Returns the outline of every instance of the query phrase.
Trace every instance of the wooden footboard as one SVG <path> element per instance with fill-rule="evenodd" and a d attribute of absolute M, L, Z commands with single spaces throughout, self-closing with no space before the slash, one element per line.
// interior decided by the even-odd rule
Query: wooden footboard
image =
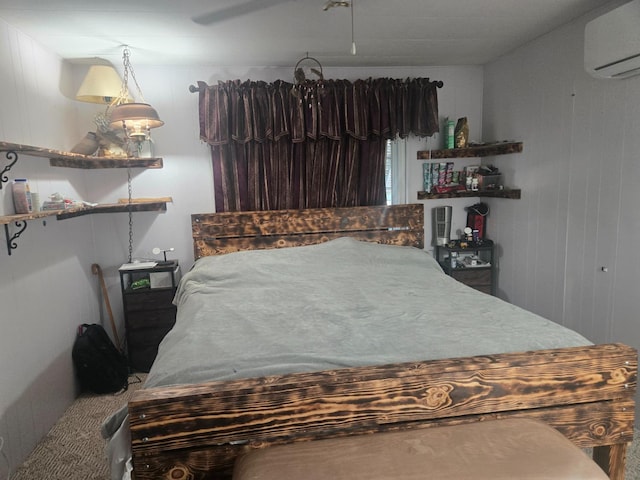
<path fill-rule="evenodd" d="M 632 440 L 634 424 L 634 397 L 637 381 L 637 351 L 620 343 L 592 346 L 356 368 L 141 390 L 135 393 L 129 405 L 135 479 L 193 479 L 228 478 L 236 457 L 249 449 L 266 447 L 270 445 L 384 431 L 429 427 L 509 417 L 528 417 L 540 419 L 556 428 L 580 447 L 594 447 L 594 457 L 613 480 L 624 480 L 626 444 Z"/>

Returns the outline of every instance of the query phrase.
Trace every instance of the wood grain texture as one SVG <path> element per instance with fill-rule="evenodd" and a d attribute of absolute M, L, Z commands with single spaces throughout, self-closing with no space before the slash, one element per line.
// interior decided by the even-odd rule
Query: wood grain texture
<path fill-rule="evenodd" d="M 137 392 L 129 404 L 134 466 L 137 479 L 166 478 L 226 478 L 237 455 L 249 448 L 262 448 L 269 445 L 383 431 L 422 428 L 512 416 L 538 418 L 556 427 L 579 446 L 596 447 L 596 458 L 614 479 L 624 470 L 624 444 L 633 438 L 634 396 L 637 380 L 637 352 L 619 343 L 592 346 L 345 369 L 143 390 Z"/>
<path fill-rule="evenodd" d="M 81 207 L 76 207 L 65 210 L 56 211 L 56 219 L 61 220 L 90 214 L 103 213 L 108 213 L 127 212 L 130 210 L 133 212 L 166 212 L 167 206 L 166 201 L 154 201 L 149 199 L 145 201 L 132 202 L 131 205 L 119 202 L 112 204 L 100 204 L 95 206 Z"/>
<path fill-rule="evenodd" d="M 98 157 L 27 145 L 0 141 L 0 151 L 8 152 L 9 151 L 35 157 L 50 158 L 50 166 L 87 169 L 116 168 L 163 168 L 163 158 L 157 158 L 112 157 Z"/>
<path fill-rule="evenodd" d="M 163 168 L 163 158 L 128 158 L 106 157 L 92 157 L 75 154 L 66 154 L 63 156 L 50 157 L 50 165 L 60 167 L 87 169 L 101 169 L 124 168 L 135 168 L 158 169 Z M 70 157 L 69 155 L 76 155 L 81 158 Z"/>
<path fill-rule="evenodd" d="M 469 197 L 492 198 L 521 199 L 521 189 L 509 189 L 505 189 L 474 191 L 467 191 L 467 190 L 452 192 L 440 193 L 434 192 L 418 191 L 417 196 L 418 200 L 423 200 L 447 198 L 465 198 Z"/>
<path fill-rule="evenodd" d="M 100 204 L 93 206 L 79 206 L 66 209 L 40 211 L 27 214 L 20 214 L 0 216 L 0 225 L 55 216 L 59 220 L 98 213 L 106 213 L 129 212 L 128 202 L 119 199 L 118 203 L 112 204 Z M 172 197 L 162 197 L 155 199 L 151 198 L 139 199 L 132 199 L 131 212 L 142 212 L 146 211 L 155 212 L 165 212 L 167 209 L 167 203 L 172 201 Z"/>
<path fill-rule="evenodd" d="M 462 158 L 483 157 L 519 153 L 523 151 L 523 142 L 501 142 L 482 145 L 472 146 L 464 148 L 458 148 L 437 150 L 417 151 L 417 158 L 420 160 L 455 158 Z"/>
<path fill-rule="evenodd" d="M 362 240 L 395 245 L 407 245 L 419 248 L 424 248 L 424 211 L 422 203 L 409 205 L 377 206 L 292 210 L 196 214 L 192 215 L 192 231 L 195 258 L 244 250 L 278 248 L 316 244 L 343 236 L 349 236 Z"/>

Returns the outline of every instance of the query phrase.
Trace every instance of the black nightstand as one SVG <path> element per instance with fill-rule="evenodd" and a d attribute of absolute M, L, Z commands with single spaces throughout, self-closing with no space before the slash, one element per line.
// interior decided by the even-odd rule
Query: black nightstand
<path fill-rule="evenodd" d="M 154 267 L 129 269 L 125 265 L 119 269 L 123 301 L 128 356 L 130 367 L 135 371 L 148 372 L 157 354 L 159 344 L 166 334 L 175 325 L 176 308 L 172 303 L 180 277 L 180 270 L 177 260 L 166 264 L 160 264 Z"/>
<path fill-rule="evenodd" d="M 496 295 L 496 277 L 494 256 L 495 246 L 491 240 L 484 240 L 480 242 L 469 242 L 465 244 L 455 240 L 444 246 L 435 246 L 435 256 L 445 273 L 459 281 L 482 292 L 492 295 Z"/>

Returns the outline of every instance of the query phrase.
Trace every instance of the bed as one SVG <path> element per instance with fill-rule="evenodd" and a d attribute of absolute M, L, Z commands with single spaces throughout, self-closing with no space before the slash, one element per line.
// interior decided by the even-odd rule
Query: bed
<path fill-rule="evenodd" d="M 105 434 L 128 444 L 136 479 L 190 479 L 229 478 L 236 457 L 253 448 L 334 437 L 450 425 L 510 417 L 537 418 L 553 426 L 580 447 L 592 447 L 594 458 L 612 479 L 624 479 L 626 445 L 633 437 L 637 352 L 624 344 L 595 345 L 575 332 L 464 285 L 443 274 L 437 262 L 424 250 L 424 206 L 412 205 L 192 215 L 195 267 L 184 275 L 174 301 L 179 309 L 175 328 L 164 338 L 144 388 L 134 394 L 126 409 L 105 423 Z"/>

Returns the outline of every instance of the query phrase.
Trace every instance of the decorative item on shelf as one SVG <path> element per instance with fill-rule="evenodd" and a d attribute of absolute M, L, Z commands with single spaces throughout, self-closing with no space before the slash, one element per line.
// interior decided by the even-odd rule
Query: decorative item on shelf
<path fill-rule="evenodd" d="M 125 45 L 123 52 L 124 78 L 119 96 L 112 104 L 113 108 L 110 114 L 110 127 L 115 130 L 123 132 L 130 154 L 138 156 L 142 143 L 149 139 L 151 129 L 164 125 L 157 112 L 150 104 L 145 103 L 143 95 L 130 61 L 130 49 Z M 129 76 L 133 81 L 138 92 L 140 102 L 128 102 L 129 94 Z"/>
<path fill-rule="evenodd" d="M 122 157 L 127 157 L 128 154 L 125 140 L 121 137 L 111 128 L 108 107 L 106 112 L 97 114 L 94 120 L 97 128 L 96 131 L 96 136 L 99 142 L 99 146 L 97 155 L 101 157 L 107 156 Z"/>
<path fill-rule="evenodd" d="M 98 149 L 100 145 L 97 136 L 95 132 L 88 132 L 69 152 L 86 155 L 93 155 Z"/>
<path fill-rule="evenodd" d="M 459 118 L 455 127 L 455 148 L 466 148 L 468 143 L 469 131 L 467 116 Z"/>

